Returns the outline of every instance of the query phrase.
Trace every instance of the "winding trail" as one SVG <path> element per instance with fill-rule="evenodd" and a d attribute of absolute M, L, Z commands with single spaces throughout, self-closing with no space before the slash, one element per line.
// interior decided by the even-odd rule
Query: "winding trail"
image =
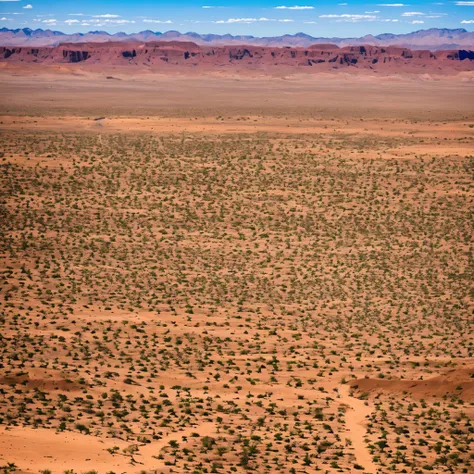
<path fill-rule="evenodd" d="M 364 401 L 360 400 L 349 395 L 349 385 L 343 385 L 339 387 L 340 398 L 339 401 L 349 407 L 345 414 L 346 426 L 348 430 L 348 436 L 351 440 L 357 463 L 365 468 L 363 472 L 372 474 L 376 474 L 378 470 L 375 464 L 364 440 L 367 432 L 365 427 L 366 417 L 371 414 L 372 410 L 369 406 L 365 405 Z"/>
<path fill-rule="evenodd" d="M 175 440 L 182 444 L 182 437 L 185 436 L 190 437 L 194 433 L 199 433 L 200 437 L 207 436 L 216 435 L 216 424 L 213 422 L 206 422 L 199 425 L 185 428 L 179 431 L 169 433 L 159 440 L 153 442 L 144 446 L 141 446 L 139 451 L 134 458 L 146 466 L 146 467 L 155 469 L 164 467 L 164 463 L 153 457 L 159 455 L 162 448 L 169 446 L 170 440 Z"/>

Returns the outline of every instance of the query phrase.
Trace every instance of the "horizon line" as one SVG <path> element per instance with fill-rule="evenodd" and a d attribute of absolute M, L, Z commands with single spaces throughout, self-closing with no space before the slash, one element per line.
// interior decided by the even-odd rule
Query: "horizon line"
<path fill-rule="evenodd" d="M 302 31 L 293 34 L 289 33 L 285 33 L 281 35 L 267 36 L 241 35 L 234 35 L 230 33 L 219 34 L 215 33 L 199 33 L 192 31 L 188 31 L 183 33 L 178 30 L 156 31 L 147 29 L 129 33 L 122 31 L 112 33 L 106 30 L 91 30 L 84 32 L 77 31 L 69 34 L 59 30 L 37 28 L 35 29 L 27 27 L 23 28 L 15 28 L 1 27 L 0 31 L 5 30 L 13 32 L 20 31 L 29 30 L 33 32 L 37 31 L 59 33 L 66 36 L 93 34 L 96 33 L 104 33 L 110 36 L 114 36 L 122 34 L 129 36 L 146 32 L 150 32 L 156 35 L 164 35 L 168 33 L 177 33 L 184 36 L 186 35 L 193 34 L 201 37 L 204 36 L 213 36 L 217 37 L 230 36 L 233 38 L 241 37 L 259 39 L 276 38 L 287 36 L 291 37 L 295 37 L 299 35 L 303 35 L 315 39 L 327 39 L 331 38 L 346 39 L 353 39 L 362 38 L 368 36 L 376 37 L 386 35 L 403 36 L 426 31 L 435 30 L 460 31 L 468 33 L 474 33 L 474 31 L 469 31 L 464 28 L 439 28 L 435 27 L 416 30 L 406 33 L 396 33 L 386 32 L 375 35 L 368 33 L 362 36 L 335 36 L 331 37 L 327 36 L 313 36 Z"/>

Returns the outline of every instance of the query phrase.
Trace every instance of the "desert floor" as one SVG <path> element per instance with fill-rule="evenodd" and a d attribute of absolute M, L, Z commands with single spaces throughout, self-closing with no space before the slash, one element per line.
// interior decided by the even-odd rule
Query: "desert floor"
<path fill-rule="evenodd" d="M 465 473 L 474 472 L 474 370 L 472 217 L 474 156 L 474 83 L 459 78 L 385 77 L 339 75 L 308 78 L 127 76 L 122 70 L 104 74 L 55 70 L 42 73 L 15 68 L 0 71 L 1 206 L 0 472 L 107 473 L 338 473 Z"/>

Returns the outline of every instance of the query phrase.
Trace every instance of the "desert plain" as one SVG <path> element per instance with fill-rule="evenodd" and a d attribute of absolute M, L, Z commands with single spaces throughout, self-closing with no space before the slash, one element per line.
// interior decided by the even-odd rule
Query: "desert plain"
<path fill-rule="evenodd" d="M 473 259 L 474 85 L 471 72 L 449 76 L 358 73 L 350 70 L 314 75 L 218 74 L 150 74 L 118 68 L 105 71 L 78 66 L 1 65 L 0 76 L 1 205 L 0 470 L 6 473 L 384 473 L 474 473 L 474 406 Z"/>

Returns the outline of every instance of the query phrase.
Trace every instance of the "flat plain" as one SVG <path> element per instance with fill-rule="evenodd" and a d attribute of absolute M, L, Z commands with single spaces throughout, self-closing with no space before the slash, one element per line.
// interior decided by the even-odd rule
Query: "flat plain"
<path fill-rule="evenodd" d="M 116 70 L 113 77 L 90 72 L 5 68 L 0 78 L 1 206 L 0 464 L 2 472 L 45 473 L 317 473 L 468 473 L 474 471 L 474 372 L 472 215 L 474 156 L 474 91 L 472 83 L 458 78 L 430 79 L 341 74 L 314 78 L 129 76 Z"/>

